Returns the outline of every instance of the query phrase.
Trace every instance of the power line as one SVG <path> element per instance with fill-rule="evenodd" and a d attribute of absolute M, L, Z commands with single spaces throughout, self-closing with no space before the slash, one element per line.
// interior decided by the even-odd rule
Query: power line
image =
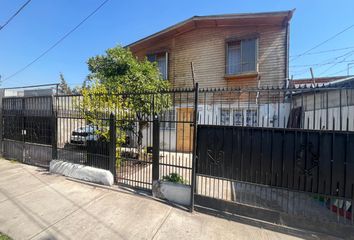
<path fill-rule="evenodd" d="M 348 55 L 350 56 L 346 56 L 343 60 L 342 58 L 342 61 L 335 63 L 320 74 L 321 75 L 327 72 L 329 72 L 327 71 L 331 69 L 340 63 L 342 63 L 349 57 L 354 54 L 354 50 L 351 54 Z"/>
<path fill-rule="evenodd" d="M 302 56 L 307 54 L 313 50 L 319 47 L 335 38 L 345 32 L 354 27 L 354 24 L 351 25 L 343 30 L 339 32 L 327 39 L 318 44 L 306 51 L 300 54 L 292 59 L 290 60 L 293 61 L 296 59 L 297 59 Z"/>
<path fill-rule="evenodd" d="M 352 51 L 346 52 L 346 53 L 339 56 L 332 58 L 334 57 L 325 60 L 321 62 L 316 64 L 300 65 L 295 66 L 296 67 L 301 67 L 299 66 L 303 67 L 301 68 L 312 67 L 310 66 L 315 67 L 315 66 L 320 67 L 326 65 L 332 64 L 336 63 L 338 59 L 345 57 L 344 62 L 347 57 L 348 59 L 348 54 L 350 57 L 354 51 L 353 49 Z M 301 71 L 300 73 L 296 73 L 292 75 L 299 75 L 305 72 L 307 72 L 307 68 L 305 71 Z M 344 60 L 343 59 L 338 62 L 339 63 L 340 63 Z M 290 66 L 293 67 L 295 67 L 294 66 Z"/>
<path fill-rule="evenodd" d="M 349 60 L 336 62 L 329 62 L 323 63 L 313 64 L 297 65 L 289 66 L 292 68 L 298 68 L 313 67 L 323 66 L 337 63 L 341 63 L 352 62 L 354 61 L 354 58 L 353 60 Z"/>
<path fill-rule="evenodd" d="M 290 75 L 294 76 L 299 76 L 304 74 L 308 72 L 309 70 L 310 69 L 305 69 L 307 70 L 304 70 L 300 72 L 293 74 Z"/>
<path fill-rule="evenodd" d="M 333 75 L 331 76 L 336 75 L 340 73 L 348 71 L 348 67 L 346 68 L 341 70 L 334 73 L 328 75 Z M 350 70 L 352 67 L 349 67 Z"/>
<path fill-rule="evenodd" d="M 354 54 L 354 50 L 353 50 L 346 53 L 336 57 L 335 58 L 331 58 L 320 63 L 313 65 L 309 64 L 308 66 L 303 65 L 303 68 L 310 67 L 321 67 L 327 65 L 334 64 L 319 75 L 321 75 L 329 70 L 335 66 L 340 63 L 351 62 L 353 62 L 354 60 L 350 60 L 346 61 L 347 58 Z M 291 75 L 296 76 L 297 76 L 305 74 L 307 71 L 308 73 L 308 69 L 303 69 L 305 70 L 299 70 Z M 339 61 L 336 61 L 341 58 L 344 58 Z M 332 61 L 329 61 L 330 60 Z"/>
<path fill-rule="evenodd" d="M 342 73 L 348 71 L 348 69 L 350 69 L 354 67 L 354 66 L 352 67 L 346 67 L 346 68 L 333 73 L 327 74 L 327 76 L 334 76 L 340 74 L 338 73 Z M 303 75 L 305 72 L 297 74 L 294 74 L 294 76 L 296 76 Z M 321 74 L 323 73 L 319 74 L 319 76 L 323 75 Z M 308 71 L 307 69 L 306 72 Z"/>
<path fill-rule="evenodd" d="M 349 49 L 353 49 L 354 47 L 354 46 L 350 46 L 352 47 L 348 47 L 342 48 L 332 49 L 321 51 L 315 52 L 304 54 L 299 54 L 290 56 L 290 58 L 301 56 L 308 55 L 313 55 L 327 53 L 333 52 L 346 50 Z"/>
<path fill-rule="evenodd" d="M 327 58 L 327 59 L 316 64 L 319 68 L 322 64 L 324 65 L 333 64 L 336 60 L 346 56 L 351 53 L 354 52 L 354 50 L 352 50 L 340 55 L 335 57 Z M 300 68 L 300 67 L 301 66 L 301 68 L 306 68 L 313 66 L 313 64 L 308 64 L 308 65 L 290 65 L 291 73 L 293 74 L 290 74 L 294 76 L 303 75 L 306 71 L 307 73 L 308 69 L 302 70 L 301 69 L 297 70 L 295 71 L 297 72 L 293 73 L 294 72 L 291 68 L 292 68 L 295 66 Z M 270 69 L 268 70 L 270 71 L 278 69 L 278 67 L 274 67 Z"/>
<path fill-rule="evenodd" d="M 0 31 L 7 25 L 22 11 L 31 1 L 32 0 L 29 0 L 23 4 L 10 18 L 6 21 L 4 25 L 0 26 Z"/>
<path fill-rule="evenodd" d="M 58 45 L 72 33 L 76 30 L 93 15 L 106 4 L 109 0 L 105 0 L 93 11 L 78 24 L 72 29 L 63 36 L 51 46 L 41 54 L 29 63 L 9 76 L 2 81 L 4 82 L 10 79 L 16 75 L 20 73 L 28 68 L 33 64 L 36 62 L 53 49 Z"/>

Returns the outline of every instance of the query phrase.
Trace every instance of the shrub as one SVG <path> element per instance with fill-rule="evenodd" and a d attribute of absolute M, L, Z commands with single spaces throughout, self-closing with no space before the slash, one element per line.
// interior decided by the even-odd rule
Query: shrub
<path fill-rule="evenodd" d="M 163 181 L 166 181 L 176 183 L 185 184 L 186 182 L 183 178 L 183 177 L 176 173 L 171 173 L 168 175 L 163 176 Z"/>
<path fill-rule="evenodd" d="M 11 238 L 5 235 L 0 232 L 0 240 L 13 240 Z"/>

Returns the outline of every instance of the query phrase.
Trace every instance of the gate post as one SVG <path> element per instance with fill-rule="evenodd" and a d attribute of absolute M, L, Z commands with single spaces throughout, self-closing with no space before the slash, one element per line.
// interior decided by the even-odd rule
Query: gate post
<path fill-rule="evenodd" d="M 116 182 L 116 124 L 115 117 L 113 113 L 110 114 L 109 127 L 110 136 L 109 143 L 109 169 L 111 173 L 112 173 L 114 177 L 114 181 Z"/>
<path fill-rule="evenodd" d="M 4 90 L 0 92 L 0 156 L 2 157 L 4 152 L 3 143 L 3 99 L 5 91 L 6 90 Z"/>
<path fill-rule="evenodd" d="M 198 96 L 199 90 L 198 83 L 196 83 L 195 86 L 194 90 L 195 92 L 194 106 L 193 129 L 193 142 L 192 161 L 192 169 L 191 196 L 191 202 L 190 211 L 193 212 L 194 210 L 194 197 L 196 185 L 196 171 L 197 151 L 196 152 L 197 145 L 197 139 L 198 113 Z"/>
<path fill-rule="evenodd" d="M 160 125 L 159 118 L 157 114 L 154 115 L 153 124 L 153 141 L 152 160 L 152 180 L 153 182 L 159 180 L 159 165 L 160 145 Z"/>
<path fill-rule="evenodd" d="M 52 97 L 52 128 L 51 132 L 52 142 L 52 159 L 56 159 L 58 158 L 57 143 L 57 120 L 56 111 L 54 109 L 54 100 Z"/>

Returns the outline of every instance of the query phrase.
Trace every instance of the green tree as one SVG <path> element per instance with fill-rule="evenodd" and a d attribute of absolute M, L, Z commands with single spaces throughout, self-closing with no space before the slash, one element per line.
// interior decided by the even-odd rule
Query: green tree
<path fill-rule="evenodd" d="M 60 80 L 60 83 L 58 89 L 58 94 L 72 94 L 72 92 L 65 79 L 63 74 L 61 72 L 59 76 Z"/>
<path fill-rule="evenodd" d="M 91 83 L 82 88 L 83 99 L 82 103 L 85 107 L 85 115 L 88 120 L 96 124 L 100 122 L 97 117 L 103 114 L 107 109 L 119 111 L 116 117 L 123 121 L 117 121 L 117 130 L 119 137 L 116 144 L 123 144 L 126 131 L 129 130 L 137 135 L 138 145 L 138 152 L 139 154 L 142 146 L 143 137 L 142 130 L 148 126 L 147 116 L 154 114 L 158 114 L 162 111 L 170 106 L 170 97 L 166 94 L 138 94 L 136 93 L 153 92 L 157 93 L 169 89 L 169 82 L 164 80 L 157 67 L 156 63 L 150 63 L 147 59 L 139 60 L 128 49 L 119 46 L 107 50 L 105 54 L 93 57 L 88 60 L 88 67 L 91 72 L 88 77 Z M 136 132 L 135 129 L 134 124 L 138 124 Z"/>
<path fill-rule="evenodd" d="M 82 87 L 78 86 L 76 86 L 71 90 L 72 94 L 81 94 L 82 90 Z"/>

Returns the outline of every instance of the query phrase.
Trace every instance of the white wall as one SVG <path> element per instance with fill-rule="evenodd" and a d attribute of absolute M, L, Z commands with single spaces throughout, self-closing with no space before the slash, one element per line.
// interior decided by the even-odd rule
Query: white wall
<path fill-rule="evenodd" d="M 243 112 L 238 126 L 270 127 L 286 127 L 290 111 L 290 103 L 276 103 L 274 104 L 254 104 L 250 105 L 246 104 L 228 104 L 200 105 L 198 107 L 198 124 L 217 125 L 233 126 L 234 122 L 234 111 Z M 173 129 L 160 129 L 160 149 L 167 151 L 176 151 L 177 133 L 176 135 L 177 127 L 176 123 Z M 152 146 L 152 123 L 148 128 L 143 129 L 143 147 Z M 221 109 L 229 110 L 228 116 L 229 120 L 225 122 L 222 121 L 221 116 Z M 247 121 L 247 110 L 251 110 L 256 114 L 253 119 Z M 174 118 L 177 119 L 177 113 Z"/>
<path fill-rule="evenodd" d="M 313 91 L 299 95 L 294 96 L 294 107 L 303 107 L 304 114 L 302 119 L 303 125 L 302 123 L 303 128 L 308 129 L 317 129 L 340 130 L 345 130 L 354 131 L 354 89 L 331 89 L 326 91 L 318 92 L 314 93 Z"/>
<path fill-rule="evenodd" d="M 240 126 L 270 127 L 282 127 L 286 126 L 289 115 L 290 109 L 290 103 L 259 104 L 234 104 L 222 104 L 206 105 L 202 105 L 198 107 L 198 123 L 200 124 Z M 228 121 L 223 121 L 221 117 L 221 109 L 223 109 L 230 113 L 226 114 L 229 119 Z M 243 114 L 237 118 L 235 113 Z M 247 116 L 247 111 L 251 111 L 251 115 Z M 251 116 L 251 119 L 247 118 Z"/>
<path fill-rule="evenodd" d="M 328 110 L 324 108 L 316 110 L 305 111 L 304 118 L 303 120 L 305 129 L 319 129 L 340 130 L 345 130 L 354 131 L 354 105 L 346 106 L 341 108 L 337 107 L 333 108 L 328 108 Z M 342 122 L 342 129 L 341 129 L 340 122 Z M 342 115 L 342 117 L 339 116 Z"/>

